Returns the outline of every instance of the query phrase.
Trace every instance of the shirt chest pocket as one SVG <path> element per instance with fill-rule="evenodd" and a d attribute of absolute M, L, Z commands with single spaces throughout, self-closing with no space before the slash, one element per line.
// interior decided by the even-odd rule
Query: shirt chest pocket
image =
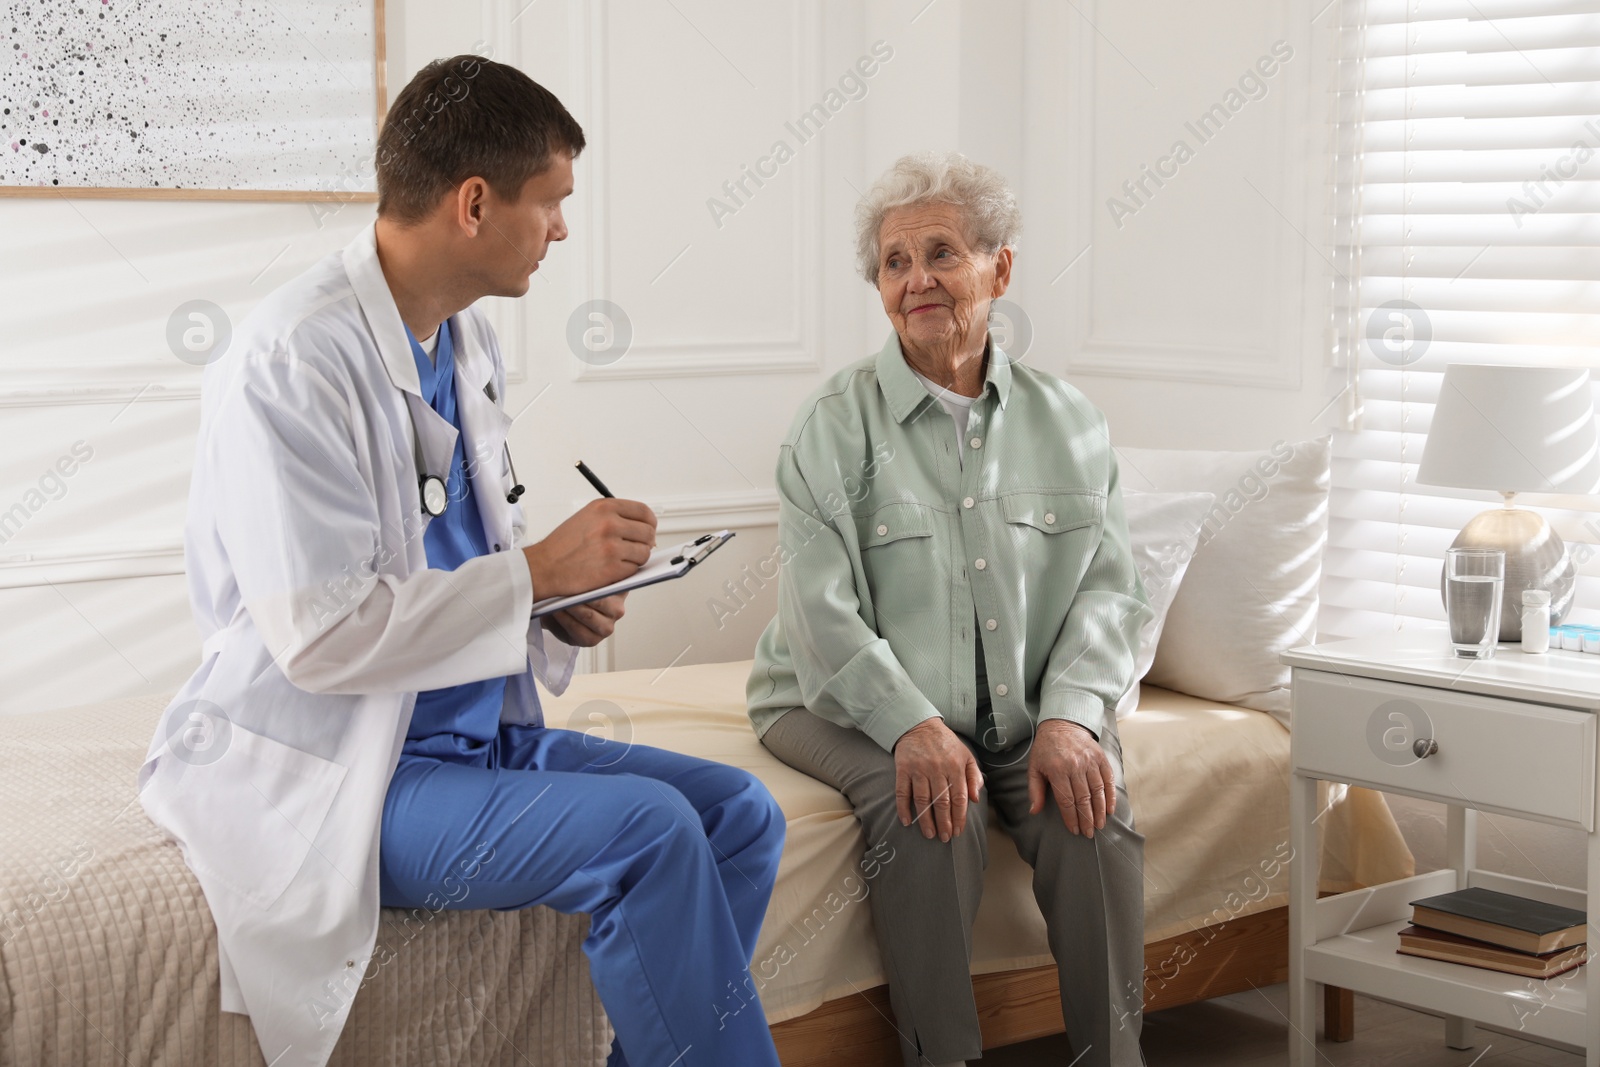
<path fill-rule="evenodd" d="M 855 518 L 859 543 L 864 554 L 871 550 L 913 538 L 931 539 L 933 535 L 932 515 L 927 507 L 909 502 L 898 502 L 885 505 L 866 515 Z M 929 546 L 926 541 L 921 547 L 925 550 Z"/>
<path fill-rule="evenodd" d="M 1005 521 L 1015 527 L 1028 528 L 1050 535 L 1100 524 L 1104 520 L 1105 495 L 1092 489 L 1061 492 L 1014 491 L 1001 496 L 1001 509 Z"/>
<path fill-rule="evenodd" d="M 862 566 L 867 586 L 867 596 L 881 618 L 894 618 L 931 610 L 936 600 L 934 590 L 942 586 L 937 580 L 946 570 L 935 557 L 934 515 L 927 506 L 906 502 L 885 504 L 866 515 L 855 517 Z"/>

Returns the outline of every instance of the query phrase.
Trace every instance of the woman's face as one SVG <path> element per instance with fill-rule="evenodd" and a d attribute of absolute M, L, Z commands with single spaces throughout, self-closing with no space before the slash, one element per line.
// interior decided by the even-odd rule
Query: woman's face
<path fill-rule="evenodd" d="M 986 331 L 990 302 L 1007 291 L 1012 253 L 1008 247 L 991 254 L 978 251 L 968 243 L 962 210 L 947 203 L 929 203 L 892 209 L 881 222 L 878 285 L 883 306 L 903 344 L 918 348 L 980 345 Z"/>

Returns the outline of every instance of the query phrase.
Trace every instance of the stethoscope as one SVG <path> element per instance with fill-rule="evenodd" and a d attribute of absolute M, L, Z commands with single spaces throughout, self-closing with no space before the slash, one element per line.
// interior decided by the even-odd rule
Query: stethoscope
<path fill-rule="evenodd" d="M 419 487 L 422 506 L 425 512 L 433 518 L 443 514 L 448 506 L 449 498 L 445 480 L 426 472 L 420 442 L 420 434 L 408 399 L 405 406 L 413 427 L 413 444 L 416 469 L 419 473 Z M 514 485 L 506 496 L 507 502 L 515 505 L 526 488 L 518 482 L 508 443 L 502 444 Z M 484 384 L 484 391 L 492 402 L 498 403 L 491 381 Z"/>

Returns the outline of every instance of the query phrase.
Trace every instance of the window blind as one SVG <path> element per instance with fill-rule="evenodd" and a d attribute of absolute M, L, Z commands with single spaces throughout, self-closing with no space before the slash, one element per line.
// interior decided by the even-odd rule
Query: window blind
<path fill-rule="evenodd" d="M 1498 494 L 1420 485 L 1415 479 L 1443 369 L 1450 362 L 1600 367 L 1600 0 L 1340 0 L 1333 116 L 1333 362 L 1345 371 L 1343 427 L 1335 431 L 1332 498 L 1319 627 L 1322 640 L 1403 628 L 1407 619 L 1444 619 L 1438 582 L 1444 551 L 1470 517 L 1501 502 Z M 1519 494 L 1517 504 L 1540 510 L 1573 551 L 1580 575 L 1570 621 L 1600 621 L 1600 499 Z"/>

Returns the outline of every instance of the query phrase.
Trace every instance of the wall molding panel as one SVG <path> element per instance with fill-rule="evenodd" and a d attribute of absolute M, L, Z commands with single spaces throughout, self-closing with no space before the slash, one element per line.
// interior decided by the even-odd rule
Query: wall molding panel
<path fill-rule="evenodd" d="M 1125 195 L 1117 188 L 1097 185 L 1097 145 L 1107 123 L 1117 123 L 1119 114 L 1100 100 L 1099 75 L 1119 62 L 1092 28 L 1096 16 L 1094 0 L 1085 0 L 1080 19 L 1067 20 L 1065 140 L 1072 148 L 1066 183 L 1075 192 L 1067 209 L 1075 247 L 1086 251 L 1085 261 L 1060 279 L 1067 290 L 1069 332 L 1066 368 L 1072 373 L 1292 389 L 1300 388 L 1306 335 L 1302 328 L 1311 251 L 1303 237 L 1313 222 L 1307 211 L 1306 179 L 1312 164 L 1301 157 L 1301 128 L 1308 113 L 1307 95 L 1315 73 L 1312 51 L 1292 2 L 1281 0 L 1273 16 L 1260 18 L 1262 28 L 1275 21 L 1296 51 L 1292 62 L 1284 62 L 1269 83 L 1266 98 L 1280 111 L 1268 146 L 1250 160 L 1240 182 L 1240 210 L 1263 213 L 1270 219 L 1271 240 L 1252 251 L 1267 262 L 1256 274 L 1270 279 L 1258 302 L 1258 318 L 1270 320 L 1263 339 L 1250 344 L 1222 343 L 1198 333 L 1193 343 L 1151 338 L 1106 337 L 1097 331 L 1096 226 L 1108 226 L 1106 197 Z M 1218 150 L 1205 145 L 1233 131 L 1231 126 L 1218 131 L 1195 151 L 1195 160 Z M 1168 148 L 1152 134 L 1149 147 L 1155 158 Z M 1254 101 L 1239 113 L 1241 119 L 1260 120 L 1248 110 L 1264 106 Z M 1182 122 L 1173 119 L 1173 135 L 1191 139 Z M 1181 170 L 1167 181 L 1196 181 Z M 1215 86 L 1218 97 L 1231 86 L 1223 81 Z M 1128 226 L 1148 224 L 1149 219 L 1129 219 Z M 1256 285 L 1254 278 L 1242 277 L 1239 284 Z M 1263 37 L 1261 51 L 1272 42 Z M 1180 250 L 1175 237 L 1169 248 Z"/>
<path fill-rule="evenodd" d="M 7 552 L 0 544 L 0 589 L 185 573 L 182 538 L 154 538 L 129 545 L 115 546 L 93 541 L 51 549 Z M 775 490 L 755 490 L 659 497 L 652 506 L 658 517 L 658 533 L 665 535 L 697 533 L 720 529 L 767 529 L 778 525 L 778 499 Z M 590 501 L 586 498 L 574 501 L 574 510 Z"/>
<path fill-rule="evenodd" d="M 67 376 L 88 380 L 90 384 L 7 385 L 0 388 L 0 407 L 62 407 L 86 404 L 127 404 L 136 401 L 197 401 L 202 393 L 198 377 L 192 382 L 146 382 L 142 384 L 114 384 L 103 379 L 99 382 L 94 381 L 95 375 L 104 375 L 104 368 L 86 365 L 79 367 L 63 367 Z"/>
<path fill-rule="evenodd" d="M 776 527 L 779 521 L 779 505 L 776 491 L 759 489 L 710 494 L 692 495 L 659 498 L 652 506 L 658 516 L 658 533 L 672 534 L 705 532 L 720 529 L 738 529 Z"/>
<path fill-rule="evenodd" d="M 809 372 L 821 369 L 819 354 L 823 334 L 822 283 L 822 145 L 798 152 L 788 179 L 796 181 L 796 206 L 792 214 L 792 236 L 798 282 L 792 291 L 791 317 L 797 328 L 775 336 L 719 337 L 688 335 L 652 337 L 636 334 L 625 358 L 603 366 L 575 360 L 571 377 L 583 381 Z M 609 108 L 611 93 L 611 47 L 608 29 L 612 6 L 608 0 L 569 0 L 568 22 L 572 40 L 570 54 L 578 58 L 573 77 L 584 115 L 592 116 L 592 135 L 585 152 L 583 227 L 589 238 L 583 247 L 583 300 L 615 299 L 611 266 L 617 255 L 613 241 L 610 199 L 612 186 Z M 798 114 L 822 95 L 823 17 L 815 4 L 792 0 L 792 73 L 790 114 Z"/>
<path fill-rule="evenodd" d="M 0 590 L 70 583 L 167 575 L 185 574 L 183 539 L 152 539 L 146 541 L 117 545 L 85 541 L 75 546 L 9 552 L 0 544 Z"/>

